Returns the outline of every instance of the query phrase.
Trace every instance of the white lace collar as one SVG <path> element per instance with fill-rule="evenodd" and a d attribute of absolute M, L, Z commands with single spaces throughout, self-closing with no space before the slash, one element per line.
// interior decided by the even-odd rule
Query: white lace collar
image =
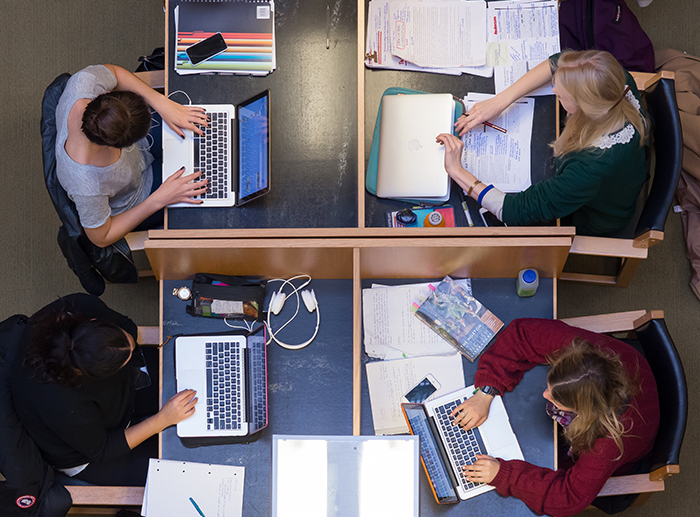
<path fill-rule="evenodd" d="M 622 129 L 611 134 L 606 135 L 596 140 L 593 145 L 598 148 L 603 149 L 608 149 L 617 144 L 625 144 L 630 142 L 634 136 L 635 132 L 635 128 L 632 124 L 628 123 Z"/>
<path fill-rule="evenodd" d="M 628 123 L 620 130 L 602 137 L 596 140 L 593 145 L 601 149 L 608 149 L 617 144 L 625 144 L 630 142 L 634 136 L 635 130 L 634 126 L 632 124 Z M 641 105 L 630 89 L 625 95 L 627 100 L 639 111 Z"/>

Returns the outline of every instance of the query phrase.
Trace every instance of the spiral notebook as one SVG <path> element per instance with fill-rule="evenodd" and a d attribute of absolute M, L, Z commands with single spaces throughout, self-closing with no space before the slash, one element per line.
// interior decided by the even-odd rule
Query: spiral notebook
<path fill-rule="evenodd" d="M 176 30 L 175 59 L 175 71 L 180 74 L 221 73 L 225 74 L 266 75 L 273 71 L 276 67 L 274 19 L 274 0 L 181 0 L 174 10 Z M 217 33 L 221 33 L 227 45 L 227 49 L 222 53 L 197 65 L 191 64 L 186 53 L 187 48 Z"/>

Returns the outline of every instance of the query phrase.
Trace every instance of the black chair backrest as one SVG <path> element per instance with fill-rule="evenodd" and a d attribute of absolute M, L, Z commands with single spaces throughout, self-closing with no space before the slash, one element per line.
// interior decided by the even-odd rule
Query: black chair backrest
<path fill-rule="evenodd" d="M 651 470 L 670 464 L 678 464 L 680 450 L 684 436 L 686 426 L 688 410 L 688 396 L 686 380 L 683 367 L 677 350 L 669 334 L 664 319 L 656 319 L 648 322 L 636 330 L 638 342 L 641 347 L 652 370 L 657 384 L 660 408 L 660 424 L 654 447 L 650 455 Z"/>
<path fill-rule="evenodd" d="M 683 151 L 683 138 L 680 118 L 675 93 L 675 80 L 662 78 L 644 92 L 648 112 L 651 120 L 655 161 L 652 182 L 649 193 L 635 230 L 635 238 L 651 230 L 663 231 L 665 223 L 679 179 L 682 165 Z"/>

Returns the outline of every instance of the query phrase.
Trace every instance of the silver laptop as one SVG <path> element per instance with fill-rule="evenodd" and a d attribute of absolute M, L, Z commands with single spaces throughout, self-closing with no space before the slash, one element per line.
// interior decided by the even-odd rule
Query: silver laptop
<path fill-rule="evenodd" d="M 248 436 L 267 426 L 267 390 L 266 349 L 264 338 L 260 336 L 218 335 L 214 336 L 179 336 L 175 342 L 175 361 L 177 390 L 196 389 L 198 399 L 194 414 L 177 424 L 177 435 L 182 438 L 206 438 Z"/>
<path fill-rule="evenodd" d="M 187 138 L 183 139 L 165 124 L 163 128 L 163 182 L 185 165 L 185 174 L 202 171 L 201 179 L 209 179 L 207 192 L 197 198 L 202 200 L 202 204 L 178 203 L 170 207 L 221 207 L 240 206 L 269 192 L 270 186 L 269 89 L 236 106 L 229 104 L 215 104 L 199 105 L 205 109 L 210 120 L 209 125 L 201 136 L 189 130 L 183 130 Z"/>
<path fill-rule="evenodd" d="M 377 196 L 382 198 L 413 199 L 436 203 L 447 201 L 450 196 L 450 179 L 444 167 L 444 147 L 436 142 L 436 136 L 441 133 L 453 133 L 453 128 L 455 106 L 452 94 L 412 94 L 383 96 L 377 178 Z"/>
<path fill-rule="evenodd" d="M 453 424 L 453 419 L 450 415 L 453 409 L 473 395 L 474 385 L 422 404 L 402 404 L 402 408 L 412 434 L 419 435 L 421 439 L 421 453 L 424 466 L 438 503 L 452 503 L 471 498 L 495 488 L 489 485 L 467 481 L 462 472 L 462 467 L 476 461 L 476 454 L 485 454 L 506 460 L 525 459 L 510 424 L 506 410 L 500 397 L 494 397 L 487 420 L 477 428 L 466 431 Z"/>

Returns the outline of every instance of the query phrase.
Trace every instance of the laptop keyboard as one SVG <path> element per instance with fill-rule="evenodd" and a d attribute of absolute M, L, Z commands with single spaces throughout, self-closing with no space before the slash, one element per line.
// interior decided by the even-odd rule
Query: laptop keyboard
<path fill-rule="evenodd" d="M 263 338 L 256 342 L 251 338 L 249 341 L 249 367 L 251 375 L 250 389 L 251 401 L 251 414 L 249 418 L 249 432 L 252 433 L 267 426 L 267 418 L 266 387 L 267 385 L 266 372 L 265 344 Z"/>
<path fill-rule="evenodd" d="M 194 133 L 194 171 L 202 171 L 201 180 L 208 178 L 209 182 L 207 191 L 196 199 L 225 199 L 229 197 L 230 187 L 230 172 L 228 168 L 230 150 L 229 145 L 230 119 L 228 112 L 208 112 L 209 127 L 200 127 L 204 133 L 203 137 Z"/>
<path fill-rule="evenodd" d="M 451 462 L 459 474 L 459 483 L 465 491 L 479 486 L 482 484 L 467 481 L 462 472 L 462 466 L 471 464 L 477 460 L 476 455 L 483 454 L 485 449 L 474 429 L 466 431 L 460 427 L 453 424 L 453 417 L 450 416 L 451 412 L 467 398 L 461 398 L 437 407 L 433 408 L 436 418 L 436 424 L 443 435 L 446 450 Z"/>
<path fill-rule="evenodd" d="M 242 350 L 239 343 L 219 342 L 219 343 L 206 343 L 207 397 L 207 430 L 236 430 L 241 428 L 241 423 L 245 418 L 245 398 L 243 378 L 244 372 Z"/>
<path fill-rule="evenodd" d="M 430 430 L 425 420 L 413 416 L 410 420 L 410 424 L 414 434 L 420 436 L 420 442 L 421 456 L 429 478 L 432 482 L 436 494 L 441 497 L 453 491 L 449 478 L 441 467 L 442 463 L 437 447 L 431 437 Z"/>

